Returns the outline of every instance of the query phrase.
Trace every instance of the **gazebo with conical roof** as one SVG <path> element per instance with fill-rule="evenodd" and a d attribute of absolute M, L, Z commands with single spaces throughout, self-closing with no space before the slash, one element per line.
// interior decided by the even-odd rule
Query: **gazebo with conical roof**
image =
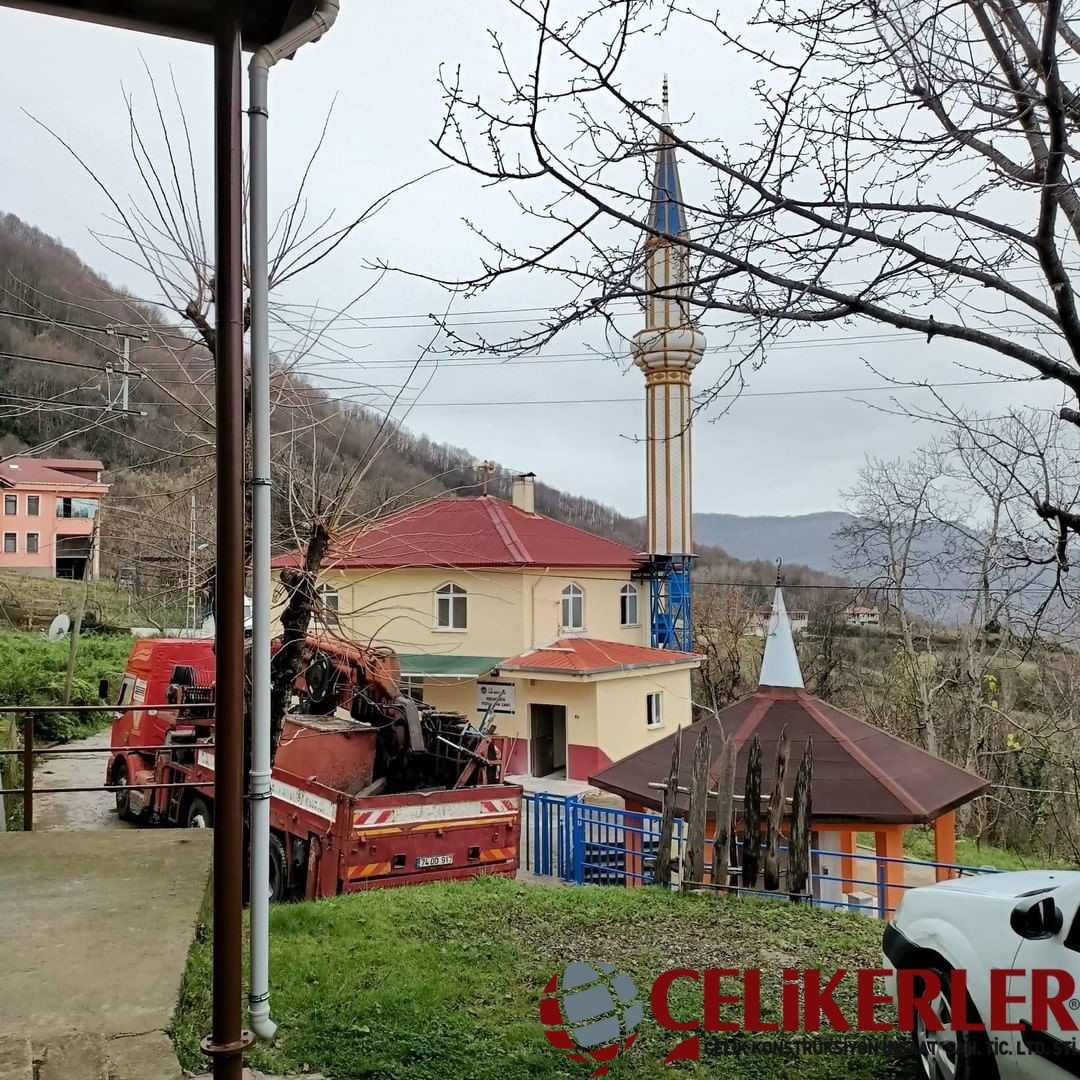
<path fill-rule="evenodd" d="M 934 825 L 936 863 L 955 863 L 955 810 L 987 790 L 989 782 L 806 692 L 781 589 L 777 585 L 757 689 L 712 716 L 629 755 L 589 778 L 592 785 L 623 798 L 629 810 L 661 810 L 661 792 L 650 786 L 668 777 L 675 739 L 680 739 L 680 787 L 688 787 L 693 752 L 702 724 L 709 727 L 715 754 L 719 751 L 721 731 L 732 735 L 736 748 L 736 791 L 743 791 L 747 756 L 755 734 L 762 748 L 762 791 L 772 789 L 777 748 L 785 728 L 796 761 L 808 737 L 813 737 L 812 828 L 817 835 L 815 847 L 843 852 L 840 877 L 851 881 L 856 832 L 873 832 L 879 858 L 902 860 L 905 830 L 914 825 Z M 904 883 L 904 868 L 901 862 L 885 862 L 886 906 L 894 910 Z M 676 811 L 684 816 L 688 808 L 686 796 L 680 794 Z M 718 763 L 715 757 L 710 766 L 710 785 L 714 783 Z M 788 796 L 793 788 L 795 769 L 788 769 Z M 946 878 L 950 871 L 940 866 L 936 877 Z"/>

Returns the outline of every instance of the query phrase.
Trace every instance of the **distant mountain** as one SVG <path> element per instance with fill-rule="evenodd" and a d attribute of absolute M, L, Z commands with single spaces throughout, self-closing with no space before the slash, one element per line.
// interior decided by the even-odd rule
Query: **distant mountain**
<path fill-rule="evenodd" d="M 715 513 L 694 514 L 694 539 L 699 544 L 720 547 L 733 558 L 741 560 L 774 560 L 780 557 L 785 564 L 799 564 L 827 573 L 836 573 L 834 533 L 853 518 L 849 514 L 838 511 L 827 511 L 793 516 L 744 516 Z"/>

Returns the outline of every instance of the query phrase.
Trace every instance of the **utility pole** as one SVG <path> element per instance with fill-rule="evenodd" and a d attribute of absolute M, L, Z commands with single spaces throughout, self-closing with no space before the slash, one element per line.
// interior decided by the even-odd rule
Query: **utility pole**
<path fill-rule="evenodd" d="M 496 467 L 496 463 L 492 461 L 486 460 L 481 462 L 479 467 L 481 471 L 482 479 L 482 494 L 487 497 L 490 476 Z"/>
<path fill-rule="evenodd" d="M 129 411 L 129 395 L 131 374 L 130 361 L 130 344 L 132 339 L 147 343 L 150 336 L 146 333 L 133 333 L 111 325 L 106 328 L 106 333 L 118 339 L 120 343 L 121 375 L 121 386 L 119 394 L 120 408 L 125 413 Z M 110 398 L 109 409 L 114 403 Z"/>
<path fill-rule="evenodd" d="M 196 600 L 196 496 L 194 490 L 190 497 L 188 572 L 188 595 L 187 599 L 188 619 L 188 629 L 194 632 L 197 620 Z"/>

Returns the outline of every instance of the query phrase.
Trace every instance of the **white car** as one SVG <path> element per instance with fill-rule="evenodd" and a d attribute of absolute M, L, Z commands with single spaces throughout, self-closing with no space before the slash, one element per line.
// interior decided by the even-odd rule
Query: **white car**
<path fill-rule="evenodd" d="M 886 927 L 883 943 L 884 967 L 894 970 L 887 988 L 894 1001 L 903 986 L 926 990 L 919 976 L 897 976 L 896 971 L 931 971 L 937 975 L 943 989 L 934 995 L 931 1007 L 945 1029 L 939 1032 L 916 1011 L 912 1035 L 923 1071 L 930 1080 L 1012 1080 L 1017 1077 L 1050 1080 L 1080 1076 L 1080 912 L 1080 872 L 1028 871 L 968 876 L 905 892 L 893 922 Z M 953 996 L 967 997 L 967 1021 L 986 1026 L 986 1031 L 956 1031 L 951 1027 L 962 1014 Z M 1058 998 L 1056 1007 L 1036 1008 L 1038 999 Z M 1020 1030 L 1003 1030 L 1005 1024 L 1023 1025 Z M 1064 971 L 1065 979 L 1047 972 Z M 959 979 L 966 977 L 966 996 Z"/>

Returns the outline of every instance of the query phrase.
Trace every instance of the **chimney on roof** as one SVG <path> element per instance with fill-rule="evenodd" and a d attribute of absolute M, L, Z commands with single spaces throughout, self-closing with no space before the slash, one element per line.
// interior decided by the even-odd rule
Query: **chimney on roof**
<path fill-rule="evenodd" d="M 512 502 L 513 506 L 529 514 L 535 513 L 535 473 L 522 474 L 514 477 L 512 487 Z"/>

